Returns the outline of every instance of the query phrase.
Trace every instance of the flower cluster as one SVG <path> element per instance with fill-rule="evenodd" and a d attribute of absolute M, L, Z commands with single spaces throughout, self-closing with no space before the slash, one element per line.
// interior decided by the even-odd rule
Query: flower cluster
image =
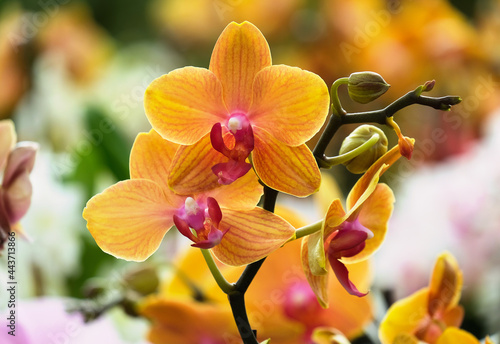
<path fill-rule="evenodd" d="M 174 70 L 154 80 L 146 90 L 144 101 L 146 115 L 153 129 L 136 137 L 130 156 L 130 179 L 118 182 L 92 198 L 82 213 L 89 230 L 102 251 L 127 260 L 144 261 L 157 250 L 166 232 L 174 226 L 202 252 L 217 285 L 229 298 L 232 311 L 209 304 L 197 304 L 155 296 L 144 303 L 139 311 L 154 321 L 150 339 L 155 343 L 176 342 L 195 316 L 210 325 L 191 330 L 187 342 L 223 343 L 217 336 L 220 327 L 230 333 L 239 332 L 245 343 L 257 343 L 246 313 L 244 296 L 264 261 L 269 256 L 261 272 L 260 290 L 247 291 L 253 301 L 258 293 L 277 293 L 278 297 L 266 324 L 258 322 L 265 334 L 288 343 L 300 342 L 334 343 L 347 341 L 338 329 L 352 337 L 370 319 L 357 317 L 337 316 L 353 305 L 370 317 L 372 307 L 363 300 L 329 310 L 329 294 L 360 300 L 368 286 L 367 259 L 383 244 L 395 197 L 389 186 L 379 181 L 383 173 L 401 157 L 411 158 L 414 140 L 404 136 L 387 109 L 358 115 L 345 113 L 336 93 L 339 84 L 347 84 L 352 100 L 368 103 L 385 93 L 389 86 L 378 74 L 370 72 L 356 73 L 335 82 L 330 92 L 322 79 L 314 73 L 285 65 L 272 65 L 269 46 L 261 32 L 252 23 L 229 24 L 216 42 L 208 68 L 187 67 Z M 322 221 L 308 225 L 300 224 L 289 215 L 280 216 L 274 213 L 278 192 L 305 198 L 318 191 L 322 181 L 320 167 L 330 167 L 343 163 L 362 175 L 348 195 L 345 211 L 340 199 L 328 200 L 329 207 Z M 341 124 L 376 122 L 393 128 L 399 138 L 398 145 L 387 151 L 387 139 L 381 129 L 366 126 L 356 133 L 356 142 L 347 142 L 337 157 L 326 157 L 325 149 Z M 457 97 L 426 98 L 424 103 L 419 95 L 432 89 L 434 82 L 429 82 L 399 99 L 391 108 L 394 112 L 408 105 L 418 103 L 446 110 L 461 100 Z M 301 266 L 300 277 L 289 279 L 282 269 L 282 258 Z M 329 120 L 313 153 L 306 144 L 322 127 Z M 186 275 L 198 274 L 201 263 L 193 259 L 187 269 Z M 354 283 L 349 273 L 357 270 L 362 265 L 362 284 Z M 253 319 L 254 302 L 248 301 L 249 317 Z M 228 283 L 224 276 L 234 276 L 237 283 Z M 237 328 L 225 321 L 233 315 Z M 169 333 L 168 328 L 176 328 L 176 334 Z M 285 283 L 275 282 L 278 275 Z M 288 243 L 302 237 L 302 242 Z M 236 267 L 247 265 L 243 272 Z M 331 279 L 330 269 L 337 279 Z"/>

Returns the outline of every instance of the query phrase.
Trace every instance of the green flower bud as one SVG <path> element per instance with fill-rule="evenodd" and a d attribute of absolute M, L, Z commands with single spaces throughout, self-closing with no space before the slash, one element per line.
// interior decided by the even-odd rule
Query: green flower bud
<path fill-rule="evenodd" d="M 365 104 L 370 102 L 376 99 L 387 91 L 390 85 L 386 83 L 384 79 L 378 74 L 373 72 L 357 72 L 350 75 L 348 79 L 348 92 L 351 99 L 359 103 Z"/>
<path fill-rule="evenodd" d="M 388 145 L 388 141 L 386 136 L 382 130 L 372 125 L 362 125 L 357 128 L 348 136 L 344 139 L 339 152 L 341 155 L 349 152 L 359 147 L 375 135 L 379 136 L 378 142 L 354 158 L 343 163 L 350 172 L 356 174 L 364 173 L 375 161 L 387 152 Z"/>
<path fill-rule="evenodd" d="M 124 276 L 124 281 L 127 287 L 142 295 L 147 295 L 153 293 L 157 290 L 159 283 L 159 279 L 155 268 L 151 267 L 145 267 L 132 271 L 128 273 Z"/>

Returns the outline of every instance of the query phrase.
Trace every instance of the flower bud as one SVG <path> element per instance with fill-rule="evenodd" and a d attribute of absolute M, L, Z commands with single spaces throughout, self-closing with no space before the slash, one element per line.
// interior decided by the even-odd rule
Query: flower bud
<path fill-rule="evenodd" d="M 137 292 L 142 295 L 147 295 L 153 293 L 157 290 L 159 283 L 159 279 L 155 268 L 151 267 L 145 267 L 129 272 L 124 278 L 127 287 Z"/>
<path fill-rule="evenodd" d="M 373 72 L 357 72 L 350 75 L 348 79 L 348 92 L 351 99 L 359 103 L 365 104 L 370 102 L 376 99 L 383 94 L 389 89 L 390 85 L 386 83 L 384 79 L 378 74 Z"/>
<path fill-rule="evenodd" d="M 375 135 L 379 135 L 379 140 L 371 147 L 354 158 L 343 163 L 350 172 L 355 174 L 359 174 L 363 173 L 381 156 L 386 153 L 388 145 L 388 141 L 386 136 L 382 130 L 372 125 L 361 125 L 352 132 L 349 136 L 344 139 L 340 149 L 340 154 L 344 154 L 357 148 L 363 144 Z"/>

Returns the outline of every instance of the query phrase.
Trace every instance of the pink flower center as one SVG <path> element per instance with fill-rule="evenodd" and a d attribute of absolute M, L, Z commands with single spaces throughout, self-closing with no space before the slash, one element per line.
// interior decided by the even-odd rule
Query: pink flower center
<path fill-rule="evenodd" d="M 246 115 L 242 113 L 234 113 L 228 119 L 225 125 L 234 138 L 234 146 L 230 149 L 226 144 L 224 138 L 221 124 L 217 123 L 213 126 L 210 135 L 211 141 L 213 148 L 228 158 L 228 161 L 214 165 L 212 168 L 213 173 L 217 175 L 219 183 L 225 185 L 230 184 L 247 173 L 251 168 L 251 164 L 247 163 L 246 160 L 250 154 L 254 147 L 254 139 L 252 127 Z"/>
<path fill-rule="evenodd" d="M 182 235 L 185 236 L 194 242 L 193 247 L 208 249 L 213 247 L 219 243 L 227 230 L 223 231 L 220 228 L 220 223 L 222 219 L 222 212 L 216 200 L 210 196 L 204 201 L 200 200 L 196 201 L 193 197 L 187 197 L 183 206 L 173 216 L 174 223 Z"/>
<path fill-rule="evenodd" d="M 290 318 L 305 323 L 312 322 L 310 321 L 316 318 L 315 314 L 322 309 L 321 308 L 314 293 L 308 283 L 304 281 L 295 283 L 289 286 L 285 292 L 284 309 L 284 313 Z"/>
<path fill-rule="evenodd" d="M 359 291 L 354 284 L 350 281 L 347 267 L 339 260 L 343 257 L 351 257 L 356 255 L 362 251 L 366 245 L 365 241 L 374 236 L 372 232 L 361 224 L 357 218 L 352 221 L 346 221 L 342 224 L 340 229 L 333 233 L 325 242 L 325 249 L 331 267 L 340 283 L 350 295 L 363 296 L 367 294 Z"/>

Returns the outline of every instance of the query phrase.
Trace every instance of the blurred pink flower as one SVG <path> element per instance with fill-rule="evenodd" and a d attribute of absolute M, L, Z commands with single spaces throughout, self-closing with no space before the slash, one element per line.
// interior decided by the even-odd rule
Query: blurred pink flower
<path fill-rule="evenodd" d="M 1 316 L 0 325 L 2 329 L 0 332 L 0 342 L 4 344 L 50 344 L 61 343 L 82 344 L 95 343 L 118 344 L 123 344 L 126 342 L 121 339 L 109 318 L 101 318 L 90 323 L 84 323 L 83 316 L 79 313 L 68 313 L 65 308 L 67 300 L 59 298 L 40 298 L 27 301 L 19 301 L 14 308 L 7 309 Z M 10 319 L 12 310 L 15 310 L 14 319 Z M 15 336 L 8 334 L 14 329 Z M 9 327 L 13 320 L 15 324 L 14 327 Z"/>
<path fill-rule="evenodd" d="M 29 179 L 29 175 L 33 168 L 38 144 L 33 142 L 20 142 L 16 144 L 17 138 L 13 122 L 10 120 L 2 120 L 0 123 L 0 171 L 3 171 L 3 179 L 0 188 L 0 251 L 6 239 L 11 231 L 22 233 L 19 221 L 26 213 L 31 203 L 32 187 L 31 183 Z"/>

